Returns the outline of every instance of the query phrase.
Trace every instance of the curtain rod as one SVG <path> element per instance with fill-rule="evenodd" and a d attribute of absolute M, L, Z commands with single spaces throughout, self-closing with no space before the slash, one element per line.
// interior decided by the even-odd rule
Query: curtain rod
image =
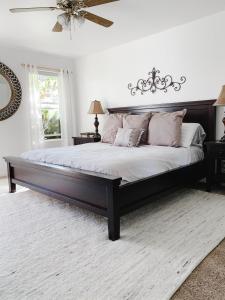
<path fill-rule="evenodd" d="M 62 70 L 58 69 L 49 67 L 41 66 L 37 66 L 37 68 L 43 70 L 56 72 L 60 72 Z M 25 68 L 26 64 L 21 64 L 21 66 Z M 27 64 L 28 67 L 31 66 L 33 65 Z"/>

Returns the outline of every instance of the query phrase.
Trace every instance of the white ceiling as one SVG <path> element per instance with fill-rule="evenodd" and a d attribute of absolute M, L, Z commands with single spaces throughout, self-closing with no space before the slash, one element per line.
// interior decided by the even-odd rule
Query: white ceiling
<path fill-rule="evenodd" d="M 122 0 L 112 3 L 91 8 L 88 10 L 103 17 L 113 20 L 116 23 L 110 28 L 104 28 L 88 21 L 83 26 L 73 33 L 73 40 L 71 41 L 68 32 L 58 33 L 52 33 L 51 30 L 56 21 L 57 12 L 39 12 L 12 14 L 9 12 L 9 8 L 18 7 L 43 6 L 55 6 L 56 0 L 10 0 L 4 1 L 0 0 L 0 42 L 8 45 L 28 48 L 37 51 L 52 53 L 67 56 L 75 56 L 84 55 L 99 51 L 156 33 L 167 29 L 179 25 L 225 10 L 225 0 L 162 0 L 158 1 L 154 0 Z"/>

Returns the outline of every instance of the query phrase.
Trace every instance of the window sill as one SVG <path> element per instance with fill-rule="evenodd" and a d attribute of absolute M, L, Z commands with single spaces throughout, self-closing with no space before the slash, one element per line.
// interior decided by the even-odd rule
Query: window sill
<path fill-rule="evenodd" d="M 47 139 L 49 140 L 44 140 L 44 143 L 49 143 L 56 142 L 60 142 L 63 140 L 61 139 Z"/>

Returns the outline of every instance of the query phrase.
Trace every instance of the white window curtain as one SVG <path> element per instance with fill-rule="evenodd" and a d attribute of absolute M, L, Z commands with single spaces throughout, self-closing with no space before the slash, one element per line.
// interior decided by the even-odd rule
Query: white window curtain
<path fill-rule="evenodd" d="M 25 94 L 26 101 L 28 104 L 28 111 L 27 113 L 29 126 L 30 148 L 33 149 L 42 148 L 44 143 L 44 134 L 43 129 L 41 112 L 40 105 L 40 101 L 38 85 L 38 70 L 36 66 L 32 65 L 26 65 L 24 66 L 25 72 L 25 81 L 26 85 L 25 90 Z"/>
<path fill-rule="evenodd" d="M 76 115 L 75 117 L 76 112 L 73 83 L 73 73 L 69 70 L 65 70 L 61 69 L 59 75 L 59 80 L 60 102 L 60 116 L 61 124 L 62 144 L 63 146 L 72 145 L 72 136 L 75 134 L 76 130 Z"/>
<path fill-rule="evenodd" d="M 28 104 L 28 109 L 27 113 L 29 126 L 30 146 L 31 149 L 36 149 L 46 147 L 44 136 L 40 103 L 40 98 L 38 86 L 38 67 L 33 65 L 27 64 L 29 65 L 24 65 L 25 71 L 25 79 L 26 85 L 25 90 L 26 96 L 26 101 Z M 61 128 L 61 145 L 64 146 L 72 145 L 72 136 L 76 134 L 76 111 L 73 87 L 73 73 L 68 70 L 61 69 L 58 73 L 59 85 L 60 114 Z"/>

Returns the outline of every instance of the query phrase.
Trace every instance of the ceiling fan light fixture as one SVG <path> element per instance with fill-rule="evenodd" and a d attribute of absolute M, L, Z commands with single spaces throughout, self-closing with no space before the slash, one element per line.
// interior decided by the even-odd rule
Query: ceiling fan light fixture
<path fill-rule="evenodd" d="M 83 25 L 85 21 L 84 15 L 82 14 L 74 14 L 72 15 L 65 13 L 62 14 L 57 17 L 57 18 L 58 23 L 64 28 L 62 29 L 66 31 L 70 31 L 75 27 L 76 23 L 79 27 Z"/>
<path fill-rule="evenodd" d="M 79 14 L 75 16 L 75 20 L 76 20 L 79 26 L 81 26 L 85 23 L 85 19 L 83 15 Z"/>
<path fill-rule="evenodd" d="M 65 30 L 70 30 L 70 16 L 65 13 L 62 14 L 57 17 L 57 19 L 58 23 L 62 25 L 64 31 Z"/>

